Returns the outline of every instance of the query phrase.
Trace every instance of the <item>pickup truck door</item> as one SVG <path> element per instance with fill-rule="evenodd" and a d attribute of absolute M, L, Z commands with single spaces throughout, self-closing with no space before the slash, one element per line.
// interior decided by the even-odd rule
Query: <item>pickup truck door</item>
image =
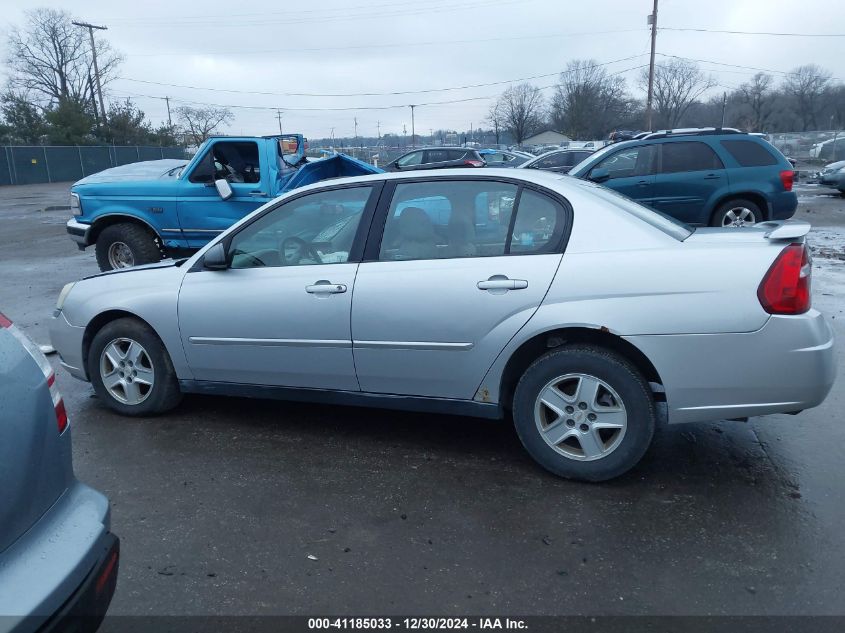
<path fill-rule="evenodd" d="M 268 166 L 256 141 L 234 141 L 221 139 L 208 145 L 203 156 L 181 178 L 177 203 L 177 210 L 181 232 L 189 247 L 198 248 L 240 219 L 271 199 L 272 193 L 268 184 L 269 178 Z M 224 178 L 229 182 L 234 195 L 224 202 L 213 185 L 216 178 Z"/>

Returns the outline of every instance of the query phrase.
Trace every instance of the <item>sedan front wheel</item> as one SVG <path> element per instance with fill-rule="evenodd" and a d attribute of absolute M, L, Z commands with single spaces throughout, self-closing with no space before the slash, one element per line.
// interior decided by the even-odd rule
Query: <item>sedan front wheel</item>
<path fill-rule="evenodd" d="M 526 370 L 517 386 L 514 398 L 513 415 L 517 432 L 524 446 L 538 463 L 553 473 L 568 478 L 591 481 L 602 481 L 619 476 L 639 462 L 650 444 L 654 433 L 656 417 L 653 400 L 647 382 L 629 362 L 608 350 L 592 346 L 565 346 L 542 356 Z"/>

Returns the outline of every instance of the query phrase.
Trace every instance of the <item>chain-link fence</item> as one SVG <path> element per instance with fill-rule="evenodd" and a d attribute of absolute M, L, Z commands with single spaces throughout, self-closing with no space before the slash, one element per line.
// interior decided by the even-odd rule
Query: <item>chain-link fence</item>
<path fill-rule="evenodd" d="M 167 158 L 188 159 L 185 148 L 177 147 L 133 146 L 2 146 L 0 153 L 0 185 L 27 184 L 74 181 L 111 167 L 135 162 Z"/>
<path fill-rule="evenodd" d="M 767 135 L 768 140 L 784 154 L 788 157 L 813 163 L 825 163 L 840 160 L 845 160 L 845 132 L 833 130 L 827 131 L 816 131 L 773 133 Z"/>

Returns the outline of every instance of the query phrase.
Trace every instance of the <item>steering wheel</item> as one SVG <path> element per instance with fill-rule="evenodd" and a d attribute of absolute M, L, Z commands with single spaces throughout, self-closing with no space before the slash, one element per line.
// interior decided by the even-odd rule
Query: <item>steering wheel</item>
<path fill-rule="evenodd" d="M 283 265 L 297 265 L 304 259 L 310 259 L 317 263 L 321 263 L 321 258 L 314 247 L 299 237 L 292 236 L 282 239 L 280 246 L 280 252 Z"/>

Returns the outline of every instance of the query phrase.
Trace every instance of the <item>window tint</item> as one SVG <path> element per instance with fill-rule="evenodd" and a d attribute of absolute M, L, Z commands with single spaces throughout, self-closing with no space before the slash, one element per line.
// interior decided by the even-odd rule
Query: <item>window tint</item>
<path fill-rule="evenodd" d="M 647 145 L 630 148 L 626 148 L 609 155 L 598 163 L 594 168 L 603 168 L 608 170 L 610 179 L 644 175 L 653 173 L 654 155 L 654 145 Z"/>
<path fill-rule="evenodd" d="M 422 150 L 417 152 L 413 152 L 400 158 L 396 163 L 400 166 L 408 166 L 417 165 L 421 164 L 423 156 Z"/>
<path fill-rule="evenodd" d="M 448 150 L 448 156 L 449 156 L 448 160 L 459 160 L 467 156 L 468 152 L 466 150 L 458 149 Z"/>
<path fill-rule="evenodd" d="M 410 260 L 504 255 L 517 187 L 507 183 L 476 181 L 469 182 L 449 181 L 397 184 L 387 217 L 379 257 L 383 261 Z"/>
<path fill-rule="evenodd" d="M 528 189 L 523 189 L 519 200 L 509 252 L 514 254 L 543 253 L 554 251 L 558 243 L 564 224 L 564 214 L 563 207 L 551 198 Z"/>
<path fill-rule="evenodd" d="M 428 150 L 426 159 L 426 163 L 443 162 L 451 160 L 452 158 L 447 150 Z"/>
<path fill-rule="evenodd" d="M 571 166 L 571 154 L 567 152 L 558 152 L 537 161 L 536 167 L 541 169 L 558 167 Z"/>
<path fill-rule="evenodd" d="M 776 165 L 778 161 L 773 154 L 766 149 L 762 144 L 747 140 L 727 140 L 720 143 L 742 167 L 762 166 L 767 166 Z"/>
<path fill-rule="evenodd" d="M 723 169 L 724 165 L 714 151 L 706 143 L 696 142 L 670 142 L 661 144 L 662 152 L 661 173 L 671 173 Z"/>
<path fill-rule="evenodd" d="M 231 183 L 260 183 L 260 170 L 258 146 L 255 142 L 241 142 L 217 141 L 211 145 L 207 152 L 194 169 L 188 180 L 197 183 L 208 183 L 218 179 L 224 179 Z"/>
<path fill-rule="evenodd" d="M 251 224 L 234 236 L 229 248 L 229 263 L 231 268 L 245 268 L 342 263 L 347 261 L 361 217 L 372 189 L 368 186 L 321 192 L 304 196 L 283 204 Z"/>

